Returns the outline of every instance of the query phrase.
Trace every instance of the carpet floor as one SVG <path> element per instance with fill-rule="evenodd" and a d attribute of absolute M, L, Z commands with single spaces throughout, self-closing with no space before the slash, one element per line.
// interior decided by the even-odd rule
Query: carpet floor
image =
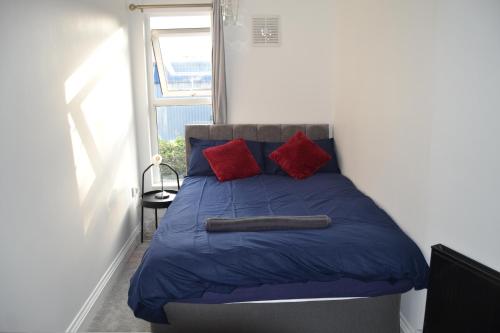
<path fill-rule="evenodd" d="M 82 327 L 83 330 L 89 332 L 151 332 L 150 323 L 134 317 L 133 313 L 127 304 L 129 284 L 130 279 L 140 263 L 143 255 L 149 245 L 149 241 L 155 230 L 154 221 L 154 210 L 145 209 L 145 241 L 141 244 L 133 251 L 128 259 L 123 263 L 121 268 L 117 275 L 111 288 L 104 298 L 99 304 L 93 318 L 89 319 L 87 327 Z M 159 211 L 159 220 L 163 213 Z"/>

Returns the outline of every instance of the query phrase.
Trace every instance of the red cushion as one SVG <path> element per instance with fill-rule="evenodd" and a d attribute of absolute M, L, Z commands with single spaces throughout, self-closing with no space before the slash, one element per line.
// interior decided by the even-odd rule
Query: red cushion
<path fill-rule="evenodd" d="M 261 169 L 252 154 L 248 147 L 243 139 L 236 139 L 224 144 L 204 149 L 203 153 L 215 175 L 220 182 L 224 181 L 254 176 L 261 173 Z"/>
<path fill-rule="evenodd" d="M 322 149 L 314 142 L 306 136 L 303 132 L 299 131 L 284 144 L 279 147 L 270 154 L 269 158 L 276 162 L 287 174 L 296 179 L 304 179 L 314 174 L 319 169 L 329 161 L 332 157 Z"/>

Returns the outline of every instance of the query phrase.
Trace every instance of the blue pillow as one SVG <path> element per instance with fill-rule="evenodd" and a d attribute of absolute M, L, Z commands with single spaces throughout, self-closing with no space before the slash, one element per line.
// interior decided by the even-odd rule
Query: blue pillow
<path fill-rule="evenodd" d="M 203 150 L 210 147 L 221 145 L 230 141 L 231 140 L 207 140 L 192 138 L 190 138 L 191 152 L 189 159 L 189 167 L 187 173 L 188 176 L 215 176 L 208 162 L 203 154 Z M 258 142 L 245 140 L 248 147 L 260 168 L 264 171 L 264 157 L 262 149 L 262 143 Z"/>
<path fill-rule="evenodd" d="M 333 158 L 325 165 L 318 170 L 319 173 L 341 173 L 339 168 L 335 151 L 334 142 L 333 138 L 328 139 L 316 140 L 312 140 L 317 144 L 327 153 Z M 286 175 L 286 173 L 272 160 L 267 156 L 276 149 L 285 143 L 283 142 L 263 142 L 264 163 L 263 174 L 277 174 Z"/>

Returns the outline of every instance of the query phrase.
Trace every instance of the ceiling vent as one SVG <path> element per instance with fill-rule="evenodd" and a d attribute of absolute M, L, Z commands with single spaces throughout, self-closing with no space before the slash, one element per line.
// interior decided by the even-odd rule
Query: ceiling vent
<path fill-rule="evenodd" d="M 254 46 L 279 46 L 281 42 L 280 20 L 280 16 L 253 16 L 252 19 L 252 37 Z"/>

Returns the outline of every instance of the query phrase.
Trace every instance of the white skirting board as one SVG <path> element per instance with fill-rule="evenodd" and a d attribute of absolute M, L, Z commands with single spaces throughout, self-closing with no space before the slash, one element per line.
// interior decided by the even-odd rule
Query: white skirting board
<path fill-rule="evenodd" d="M 412 326 L 401 312 L 400 314 L 400 323 L 401 333 L 418 333 L 422 332 L 422 330 L 413 328 Z"/>
<path fill-rule="evenodd" d="M 91 293 L 71 323 L 66 330 L 66 332 L 78 332 L 84 321 L 105 289 L 117 269 L 137 243 L 140 232 L 140 225 L 138 225 L 132 232 L 129 238 L 120 250 Z"/>

